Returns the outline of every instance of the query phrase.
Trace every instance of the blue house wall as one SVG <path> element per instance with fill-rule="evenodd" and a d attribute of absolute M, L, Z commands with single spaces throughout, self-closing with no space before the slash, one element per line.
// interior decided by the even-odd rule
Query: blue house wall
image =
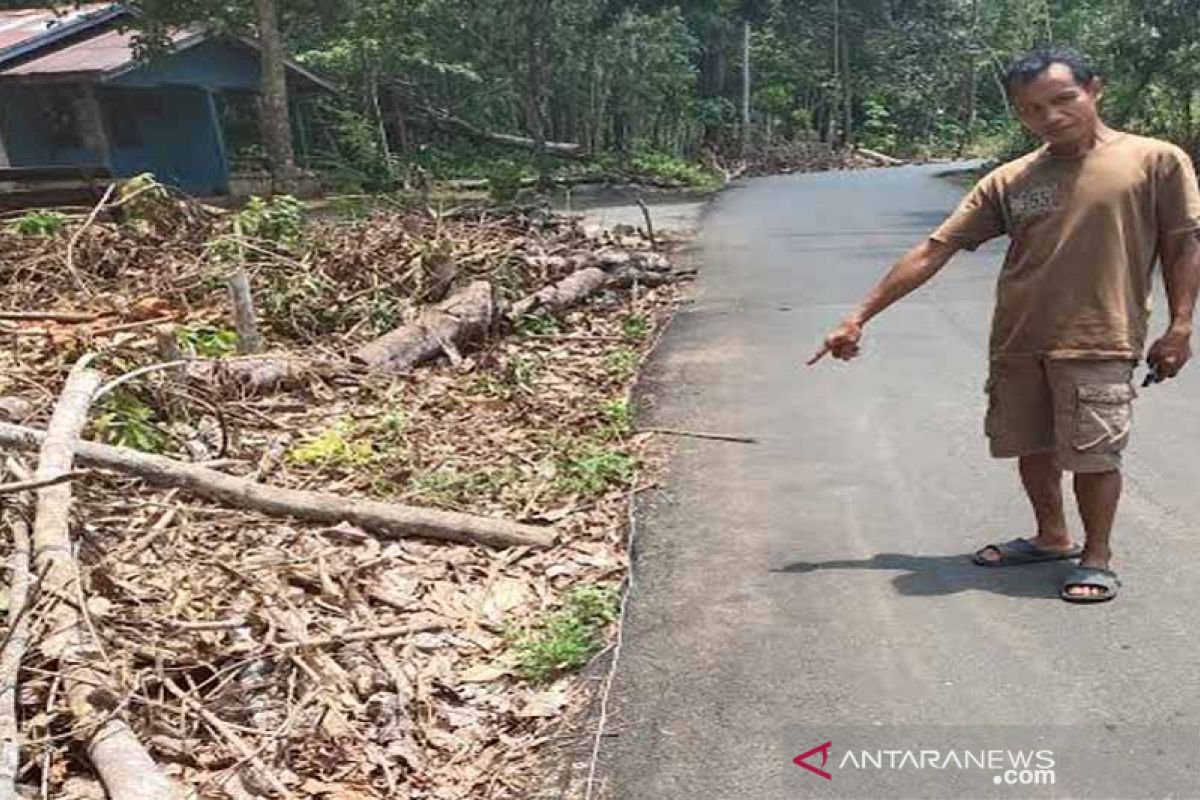
<path fill-rule="evenodd" d="M 105 165 L 122 178 L 150 171 L 160 180 L 194 194 L 222 194 L 228 190 L 229 168 L 214 94 L 223 91 L 257 91 L 260 81 L 260 67 L 256 52 L 233 41 L 209 40 L 115 75 L 93 85 L 103 112 L 110 149 L 106 156 L 78 144 L 73 146 L 54 141 L 47 109 L 51 107 L 48 98 L 65 91 L 78 91 L 81 86 L 61 87 L 16 84 L 0 86 L 0 122 L 11 166 L 46 166 Z"/>
<path fill-rule="evenodd" d="M 257 56 L 250 48 L 230 41 L 208 40 L 178 52 L 138 66 L 107 81 L 108 85 L 141 88 L 183 85 L 214 90 L 258 90 L 260 82 L 261 70 Z"/>
<path fill-rule="evenodd" d="M 111 169 L 122 177 L 151 171 L 161 182 L 178 187 L 192 194 L 207 195 L 224 193 L 228 187 L 228 170 L 217 124 L 211 114 L 208 93 L 200 88 L 173 87 L 160 90 L 123 90 L 102 92 L 102 104 L 109 113 Z M 156 102 L 151 112 L 138 95 L 153 95 Z M 124 121 L 116 122 L 112 116 L 122 113 L 122 108 L 130 109 Z"/>
<path fill-rule="evenodd" d="M 101 163 L 100 155 L 85 147 L 57 142 L 52 134 L 51 111 L 51 95 L 42 87 L 9 86 L 0 88 L 0 124 L 3 128 L 4 141 L 10 164 L 14 166 L 58 166 L 95 165 Z"/>

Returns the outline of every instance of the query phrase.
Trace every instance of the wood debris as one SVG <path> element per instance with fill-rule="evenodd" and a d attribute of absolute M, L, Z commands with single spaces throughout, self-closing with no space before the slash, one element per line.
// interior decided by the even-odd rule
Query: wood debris
<path fill-rule="evenodd" d="M 9 456 L 38 445 L 74 360 L 89 351 L 112 389 L 96 397 L 82 440 L 71 449 L 88 471 L 48 466 L 40 492 L 70 491 L 70 546 L 78 571 L 78 614 L 102 651 L 109 708 L 170 780 L 191 797 L 387 798 L 391 800 L 524 798 L 550 735 L 588 690 L 567 671 L 532 679 L 520 659 L 520 637 L 582 589 L 616 590 L 625 576 L 624 525 L 630 493 L 660 459 L 653 438 L 631 427 L 628 391 L 636 370 L 679 297 L 670 253 L 630 227 L 589 239 L 573 221 L 536 209 L 375 210 L 362 216 L 311 222 L 295 241 L 244 238 L 226 215 L 142 186 L 118 207 L 76 218 L 59 236 L 29 237 L 0 228 L 0 444 Z M 14 699 L 20 730 L 0 734 L 0 782 L 62 798 L 92 797 L 102 790 L 73 712 L 70 676 L 45 649 L 56 608 L 34 578 L 22 620 L 29 638 Z M 373 368 L 362 349 L 406 325 L 422 326 L 425 355 L 399 370 Z M 481 283 L 494 306 L 469 337 L 445 333 L 429 321 Z M 240 304 L 250 295 L 265 352 L 238 357 L 228 280 L 243 268 L 250 291 L 238 279 Z M 432 537 L 411 519 L 391 529 L 370 514 L 404 508 L 462 534 L 475 524 L 522 537 Z M 19 533 L 28 476 L 0 469 L 5 519 Z M 339 513 L 317 517 L 253 499 L 337 498 Z M 0 595 L 19 611 L 23 600 L 19 567 Z M 7 537 L 0 557 L 17 567 L 24 559 L 20 536 Z M 582 283 L 590 289 L 567 299 L 563 290 Z M 591 287 L 587 270 L 601 270 L 606 279 Z M 19 624 L 4 635 L 21 642 Z"/>

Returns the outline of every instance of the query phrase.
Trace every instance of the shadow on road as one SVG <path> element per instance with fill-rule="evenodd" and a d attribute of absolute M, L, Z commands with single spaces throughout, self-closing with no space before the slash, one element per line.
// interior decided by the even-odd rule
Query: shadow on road
<path fill-rule="evenodd" d="M 997 568 L 975 566 L 967 555 L 926 556 L 897 553 L 880 553 L 868 559 L 845 559 L 820 562 L 794 562 L 770 571 L 776 573 L 804 574 L 828 570 L 877 570 L 902 571 L 891 581 L 900 594 L 912 596 L 938 596 L 970 591 L 981 591 L 1015 597 L 1059 600 L 1059 587 L 1064 576 L 1072 567 L 1074 562 L 1059 562 Z"/>

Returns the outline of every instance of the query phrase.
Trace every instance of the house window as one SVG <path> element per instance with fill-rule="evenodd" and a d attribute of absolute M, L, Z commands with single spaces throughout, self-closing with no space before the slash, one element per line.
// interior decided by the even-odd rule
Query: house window
<path fill-rule="evenodd" d="M 104 108 L 113 145 L 120 148 L 137 148 L 145 145 L 144 134 L 148 121 L 162 118 L 164 114 L 162 98 L 156 94 L 130 93 L 123 93 L 105 98 Z"/>
<path fill-rule="evenodd" d="M 47 141 L 53 148 L 76 148 L 84 146 L 76 108 L 70 97 L 59 91 L 48 96 L 42 109 L 43 125 Z"/>

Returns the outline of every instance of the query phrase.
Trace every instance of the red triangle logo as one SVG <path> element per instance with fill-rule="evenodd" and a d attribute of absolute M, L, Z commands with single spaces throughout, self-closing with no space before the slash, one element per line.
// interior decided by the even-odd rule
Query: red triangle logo
<path fill-rule="evenodd" d="M 822 768 L 826 766 L 829 756 L 829 752 L 832 743 L 829 741 L 804 753 L 793 759 L 793 763 L 827 780 L 831 780 L 832 776 Z M 819 752 L 822 755 L 821 769 L 807 763 L 807 759 Z"/>

